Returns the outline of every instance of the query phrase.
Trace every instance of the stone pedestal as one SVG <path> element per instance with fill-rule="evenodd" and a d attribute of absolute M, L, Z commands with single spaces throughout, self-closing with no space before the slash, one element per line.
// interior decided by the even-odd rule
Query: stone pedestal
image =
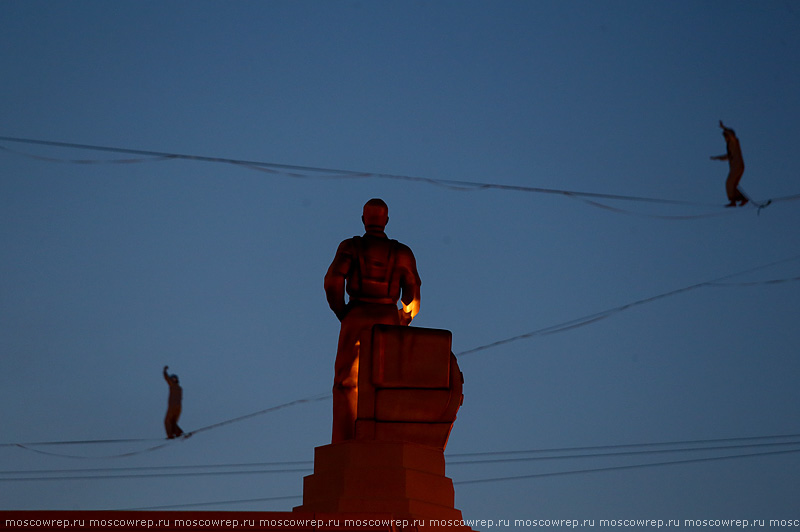
<path fill-rule="evenodd" d="M 463 398 L 463 377 L 455 357 L 451 351 L 451 332 L 446 330 L 411 327 L 378 325 L 361 335 L 361 354 L 359 358 L 357 414 L 354 431 L 356 440 L 399 441 L 444 449 Z"/>
<path fill-rule="evenodd" d="M 357 387 L 357 409 L 353 439 L 315 448 L 314 474 L 304 478 L 303 503 L 294 512 L 316 515 L 336 516 L 351 514 L 388 516 L 403 523 L 402 528 L 407 531 L 471 531 L 463 522 L 462 513 L 455 508 L 455 494 L 452 481 L 445 474 L 444 449 L 462 401 L 463 377 L 451 349 L 451 333 L 445 330 L 383 325 L 377 325 L 361 334 Z"/>
<path fill-rule="evenodd" d="M 346 513 L 389 514 L 395 519 L 409 521 L 418 530 L 449 530 L 470 531 L 469 527 L 463 526 L 461 512 L 454 507 L 455 497 L 452 481 L 445 474 L 445 461 L 442 449 L 407 442 L 361 441 L 353 440 L 315 448 L 314 473 L 304 478 L 303 504 L 295 508 L 294 512 L 334 514 Z"/>

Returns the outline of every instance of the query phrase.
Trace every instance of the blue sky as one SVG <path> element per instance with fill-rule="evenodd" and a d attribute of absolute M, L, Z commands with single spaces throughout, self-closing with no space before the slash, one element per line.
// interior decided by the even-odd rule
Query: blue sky
<path fill-rule="evenodd" d="M 353 171 L 360 176 L 305 172 L 305 178 L 229 164 L 139 156 L 0 141 L 0 391 L 2 444 L 120 439 L 120 443 L 0 447 L 0 499 L 3 509 L 119 509 L 170 506 L 176 509 L 289 510 L 299 499 L 224 502 L 299 495 L 313 449 L 330 439 L 330 390 L 338 324 L 325 302 L 321 281 L 340 240 L 361 233 L 360 208 L 371 196 L 385 199 L 391 211 L 387 233 L 414 249 L 422 282 L 422 307 L 415 326 L 451 329 L 456 353 L 726 277 L 727 286 L 704 286 L 637 305 L 584 326 L 461 355 L 466 397 L 446 451 L 458 506 L 466 517 L 483 519 L 574 518 L 796 518 L 798 453 L 549 476 L 535 475 L 800 448 L 792 446 L 461 464 L 455 462 L 542 456 L 533 454 L 458 456 L 462 454 L 593 447 L 690 441 L 709 446 L 796 442 L 763 436 L 800 435 L 798 282 L 760 283 L 798 277 L 800 203 L 787 200 L 800 192 L 795 158 L 800 134 L 800 9 L 793 2 L 446 2 L 24 2 L 0 5 L 0 136 Z M 160 448 L 167 391 L 160 374 L 164 364 L 180 376 L 185 396 L 181 425 L 189 432 L 300 399 L 320 398 L 214 428 Z M 741 185 L 755 200 L 776 200 L 767 208 L 724 209 L 726 165 L 708 158 L 725 152 L 718 120 L 738 131 L 747 167 Z M 597 199 L 608 210 L 574 197 L 525 191 L 438 186 L 446 180 L 652 198 L 676 203 Z M 277 466 L 218 467 L 238 475 L 174 476 L 209 471 L 198 466 L 276 462 Z M 109 476 L 127 474 L 123 478 L 12 480 L 37 476 Z M 386 175 L 429 178 L 437 183 L 394 179 Z M 138 161 L 78 164 L 75 159 Z M 128 478 L 149 471 L 173 476 Z M 676 450 L 674 445 L 629 450 Z"/>

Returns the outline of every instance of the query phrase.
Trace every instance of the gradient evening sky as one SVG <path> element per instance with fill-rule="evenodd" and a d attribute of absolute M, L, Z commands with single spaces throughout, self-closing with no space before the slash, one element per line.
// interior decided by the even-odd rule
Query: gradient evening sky
<path fill-rule="evenodd" d="M 0 141 L 0 443 L 135 440 L 75 445 L 0 446 L 0 509 L 110 509 L 155 508 L 283 511 L 301 503 L 298 496 L 315 447 L 329 443 L 332 370 L 339 325 L 326 303 L 321 281 L 340 240 L 361 233 L 360 210 L 367 198 L 382 197 L 390 206 L 388 234 L 413 248 L 423 282 L 418 326 L 451 329 L 456 354 L 730 275 L 725 286 L 701 286 L 624 309 L 585 326 L 527 338 L 460 356 L 466 396 L 447 449 L 449 475 L 456 483 L 456 505 L 468 519 L 566 518 L 759 519 L 797 518 L 800 453 L 788 453 L 637 468 L 626 466 L 800 449 L 800 282 L 761 283 L 800 276 L 800 201 L 778 201 L 800 193 L 797 156 L 800 133 L 800 7 L 796 2 L 476 1 L 60 2 L 35 0 L 0 3 L 0 136 L 356 171 L 359 177 L 313 173 L 300 177 L 229 164 L 138 156 Z M 715 440 L 737 449 L 515 461 L 535 454 L 459 454 L 539 450 L 622 445 Z M 778 199 L 767 208 L 724 209 L 726 164 L 708 158 L 726 151 L 718 120 L 737 130 L 747 167 L 741 186 L 757 200 Z M 165 364 L 180 377 L 185 392 L 181 425 L 187 432 L 300 399 L 317 399 L 216 427 L 161 447 L 167 392 L 160 370 Z M 576 197 L 527 191 L 438 186 L 444 179 L 675 200 L 671 203 L 596 199 L 606 209 Z M 277 462 L 215 470 L 240 474 L 176 476 L 209 471 L 197 466 Z M 133 163 L 79 164 L 86 160 L 148 159 Z M 674 450 L 668 446 L 615 449 L 629 451 Z M 389 178 L 385 175 L 430 178 L 438 183 Z M 740 445 L 787 442 L 795 445 L 746 447 Z M 607 471 L 536 476 L 601 468 Z"/>

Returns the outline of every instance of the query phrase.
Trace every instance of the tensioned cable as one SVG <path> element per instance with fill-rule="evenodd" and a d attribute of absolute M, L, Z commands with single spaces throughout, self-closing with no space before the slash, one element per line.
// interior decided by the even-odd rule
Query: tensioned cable
<path fill-rule="evenodd" d="M 45 481 L 62 481 L 69 480 L 159 478 L 236 475 L 297 473 L 307 473 L 313 471 L 313 461 L 298 461 L 294 462 L 278 462 L 174 466 L 151 466 L 120 468 L 106 468 L 0 471 L 0 482 Z M 616 450 L 592 453 L 551 455 L 547 456 L 529 456 L 518 458 L 494 458 L 447 461 L 447 467 L 455 466 L 581 459 L 613 458 L 665 454 L 690 453 L 776 447 L 799 446 L 800 440 L 785 442 L 753 443 L 734 445 L 703 446 L 620 451 Z M 285 466 L 280 469 L 244 469 L 242 468 L 265 467 Z M 200 469 L 228 469 L 224 471 L 186 471 Z M 539 454 L 546 452 L 541 450 L 532 451 L 516 451 Z M 3 478 L 3 475 L 13 475 L 26 475 Z M 287 465 L 303 466 L 288 469 Z"/>
<path fill-rule="evenodd" d="M 576 470 L 551 472 L 522 475 L 454 481 L 453 485 L 464 485 L 495 482 L 522 480 L 560 476 L 616 471 L 689 464 L 726 460 L 731 460 L 776 455 L 798 453 L 800 449 L 793 450 L 771 451 L 759 453 L 752 453 L 722 456 L 658 462 L 641 464 L 623 465 Z M 130 510 L 153 510 L 220 505 L 287 499 L 300 499 L 301 495 L 264 498 L 262 499 L 246 499 L 200 503 L 193 503 L 165 506 L 136 508 Z"/>
<path fill-rule="evenodd" d="M 63 458 L 86 459 L 98 459 L 121 458 L 130 457 L 154 451 L 165 447 L 178 440 L 167 440 L 167 441 L 158 445 L 148 447 L 144 449 L 109 455 L 97 456 L 87 456 L 67 454 L 41 450 L 25 444 L 12 444 L 12 445 L 25 450 L 39 454 Z M 95 442 L 86 442 L 89 443 L 97 443 Z M 58 444 L 55 442 L 51 444 Z"/>
<path fill-rule="evenodd" d="M 735 211 L 732 209 L 721 210 L 717 212 L 703 214 L 689 215 L 659 215 L 651 213 L 643 213 L 615 207 L 584 198 L 577 198 L 594 207 L 621 214 L 638 217 L 671 220 L 687 220 L 722 216 L 731 214 Z"/>
<path fill-rule="evenodd" d="M 721 205 L 680 200 L 567 190 L 519 185 L 515 185 L 447 179 L 442 179 L 395 174 L 357 171 L 259 161 L 252 161 L 228 158 L 174 153 L 64 142 L 21 138 L 17 137 L 0 136 L 0 140 L 4 141 L 67 148 L 120 153 L 166 159 L 180 159 L 207 162 L 231 164 L 270 171 L 279 170 L 293 177 L 312 177 L 307 174 L 293 174 L 292 172 L 311 172 L 315 174 L 337 174 L 333 177 L 348 178 L 374 178 L 421 182 L 461 190 L 481 190 L 494 189 L 498 190 L 562 195 L 570 197 L 588 198 L 655 203 L 677 205 L 711 207 L 719 207 Z M 773 202 L 781 199 L 772 199 Z"/>
<path fill-rule="evenodd" d="M 796 446 L 800 445 L 800 441 L 792 441 L 788 442 L 759 443 L 721 446 L 704 446 L 677 448 L 672 449 L 615 451 L 578 454 L 567 454 L 544 456 L 534 456 L 515 458 L 492 458 L 472 460 L 452 461 L 447 462 L 447 466 L 462 465 L 472 465 L 527 462 L 538 461 L 565 460 L 592 458 L 607 458 L 666 454 L 689 453 L 743 449 Z"/>
<path fill-rule="evenodd" d="M 799 453 L 800 449 L 794 449 L 792 450 L 768 451 L 756 453 L 729 455 L 718 457 L 707 457 L 650 463 L 612 466 L 599 468 L 592 468 L 577 470 L 539 473 L 524 475 L 519 475 L 458 481 L 453 482 L 454 485 L 461 485 L 518 480 L 527 480 L 537 478 L 582 474 L 620 470 L 628 470 L 662 466 L 680 465 L 725 460 Z"/>
<path fill-rule="evenodd" d="M 461 465 L 587 458 L 598 458 L 653 454 L 716 451 L 722 450 L 800 445 L 800 433 L 762 436 L 706 439 L 592 446 L 568 447 L 506 451 L 496 451 L 447 454 L 447 465 Z M 130 478 L 145 477 L 151 475 L 135 475 L 131 473 L 158 471 L 157 476 L 187 476 L 184 472 L 191 470 L 212 470 L 227 469 L 226 474 L 250 473 L 250 471 L 235 471 L 245 468 L 279 467 L 283 469 L 260 470 L 259 473 L 309 472 L 312 460 L 297 461 L 248 462 L 240 463 L 121 467 L 20 470 L 10 470 L 0 471 L 0 482 L 11 480 L 66 480 L 100 478 Z M 59 475 L 48 477 L 2 478 L 2 475 Z M 188 476 L 207 474 L 219 474 L 213 470 L 200 473 L 189 473 Z M 518 458 L 496 458 L 500 456 L 516 456 L 520 455 L 537 455 Z M 304 466 L 299 469 L 286 469 L 291 466 Z M 793 438 L 794 441 L 773 441 Z M 452 458 L 466 458 L 466 460 L 452 460 Z M 87 476 L 70 476 L 79 473 Z M 110 474 L 105 476 L 98 473 Z M 110 473 L 124 473 L 115 475 Z"/>
<path fill-rule="evenodd" d="M 133 164 L 157 161 L 171 160 L 175 157 L 169 156 L 155 156 L 148 158 L 141 157 L 121 159 L 65 159 L 45 156 L 14 150 L 4 146 L 0 146 L 0 150 L 6 151 L 12 153 L 37 160 L 51 162 L 88 165 L 103 164 Z"/>
<path fill-rule="evenodd" d="M 50 474 L 87 473 L 127 472 L 146 471 L 162 471 L 166 470 L 175 471 L 181 471 L 195 469 L 219 469 L 228 468 L 228 469 L 249 467 L 308 466 L 313 465 L 313 460 L 304 460 L 300 461 L 247 462 L 240 463 L 220 464 L 210 464 L 147 466 L 113 467 L 97 468 L 40 469 L 36 470 L 8 470 L 0 471 L 0 475 L 25 474 Z"/>
<path fill-rule="evenodd" d="M 165 441 L 161 439 L 115 439 L 93 440 L 54 441 L 19 443 L 0 443 L 0 447 L 17 447 L 36 453 L 67 458 L 88 459 L 123 458 L 154 451 L 172 444 L 178 441 L 182 441 L 197 433 L 214 429 L 223 426 L 280 410 L 289 407 L 301 404 L 325 400 L 330 398 L 330 392 L 292 401 L 203 427 L 187 433 L 184 437 Z M 38 446 L 72 445 L 89 444 L 98 444 L 142 442 L 151 442 L 158 441 L 163 442 L 158 445 L 139 450 L 117 454 L 91 457 L 44 451 L 33 447 Z"/>
<path fill-rule="evenodd" d="M 296 400 L 248 414 L 220 422 L 197 429 L 189 433 L 187 437 L 191 436 L 200 432 L 206 431 L 254 417 L 277 411 L 289 407 L 301 404 L 320 401 L 328 399 L 332 396 L 329 392 L 311 397 Z"/>
<path fill-rule="evenodd" d="M 44 161 L 83 164 L 136 163 L 157 160 L 185 159 L 198 161 L 231 164 L 274 174 L 281 174 L 295 178 L 319 178 L 323 177 L 335 179 L 364 178 L 377 178 L 420 182 L 460 191 L 492 189 L 553 194 L 558 194 L 579 199 L 592 206 L 618 213 L 640 217 L 673 220 L 686 220 L 719 216 L 730 214 L 734 210 L 728 209 L 718 212 L 693 215 L 660 215 L 636 212 L 607 205 L 586 198 L 595 198 L 696 206 L 718 208 L 719 204 L 692 202 L 677 200 L 573 191 L 535 187 L 429 178 L 394 174 L 341 170 L 329 168 L 294 165 L 172 153 L 40 140 L 11 137 L 0 137 L 3 140 L 68 148 L 117 152 L 147 156 L 147 159 L 97 160 L 85 159 L 62 159 L 31 154 L 0 146 L 2 150 Z M 751 206 L 757 208 L 758 213 L 774 202 L 800 200 L 800 193 L 759 202 L 750 198 Z M 318 175 L 310 175 L 306 172 L 311 172 Z"/>
<path fill-rule="evenodd" d="M 290 495 L 288 496 L 279 496 L 259 498 L 209 502 L 201 503 L 193 503 L 170 505 L 156 506 L 133 508 L 129 508 L 121 510 L 113 510 L 116 511 L 135 511 L 158 510 L 164 510 L 182 508 L 223 505 L 247 503 L 277 501 L 284 500 L 301 499 L 303 495 Z"/>
<path fill-rule="evenodd" d="M 124 443 L 147 442 L 160 441 L 163 439 L 145 438 L 133 438 L 129 439 L 110 439 L 88 440 L 76 440 L 54 441 L 25 442 L 17 443 L 0 443 L 0 447 L 13 447 L 22 445 L 37 446 L 62 445 L 102 444 L 115 444 Z"/>
<path fill-rule="evenodd" d="M 452 484 L 472 484 L 516 480 L 525 480 L 537 478 L 621 470 L 670 465 L 686 464 L 743 458 L 799 453 L 800 449 L 787 449 L 789 450 L 768 451 L 720 456 L 712 456 L 636 464 L 631 464 L 563 471 L 556 471 L 499 477 L 495 477 L 457 481 Z M 230 475 L 251 475 L 273 473 L 310 473 L 313 468 L 301 469 L 235 471 L 225 471 L 190 473 L 158 473 L 135 475 L 93 475 L 49 477 L 23 477 L 4 479 L 0 479 L 0 482 L 16 482 L 70 480 L 108 480 L 175 477 L 215 476 Z M 690 452 L 691 450 L 678 449 L 664 452 Z M 572 456 L 566 458 L 595 458 L 597 457 Z M 447 465 L 458 465 L 473 464 L 471 462 Z M 648 454 L 654 454 L 660 451 L 647 451 Z M 488 461 L 479 463 L 496 463 L 496 461 Z M 616 456 L 618 455 L 601 455 L 601 457 Z M 800 442 L 791 442 L 790 445 L 796 445 Z M 738 448 L 734 446 L 727 449 Z"/>
<path fill-rule="evenodd" d="M 469 349 L 455 354 L 461 356 L 500 346 L 517 341 L 534 337 L 548 335 L 585 326 L 634 307 L 708 286 L 715 286 L 722 281 L 784 263 L 800 259 L 800 255 L 777 261 L 713 279 L 677 289 L 629 303 L 562 323 L 489 343 L 484 345 Z"/>
<path fill-rule="evenodd" d="M 240 471 L 216 471 L 194 472 L 168 473 L 110 474 L 76 475 L 48 476 L 30 476 L 22 477 L 0 478 L 0 482 L 41 481 L 90 480 L 95 479 L 99 480 L 122 479 L 160 478 L 171 477 L 224 476 L 287 473 L 307 473 L 313 471 L 313 468 L 307 467 L 303 468 L 277 469 L 244 470 Z"/>
<path fill-rule="evenodd" d="M 461 485 L 533 479 L 562 476 L 628 470 L 676 465 L 695 464 L 716 461 L 791 454 L 800 452 L 800 448 L 791 450 L 771 451 L 721 456 L 666 461 L 651 463 L 621 465 L 596 468 L 587 468 L 578 470 L 560 471 L 499 477 L 473 479 L 453 482 L 454 485 Z M 252 499 L 244 499 L 198 503 L 188 503 L 172 505 L 132 508 L 127 510 L 157 510 L 222 505 L 282 500 L 299 499 L 302 495 L 292 495 L 288 496 L 268 497 Z"/>
<path fill-rule="evenodd" d="M 735 210 L 729 209 L 718 212 L 694 215 L 660 215 L 636 212 L 607 205 L 586 198 L 593 198 L 664 203 L 676 205 L 687 205 L 717 208 L 719 204 L 693 202 L 674 200 L 571 191 L 546 188 L 439 179 L 392 174 L 339 170 L 335 169 L 223 158 L 129 149 L 9 137 L 0 137 L 2 140 L 77 149 L 109 151 L 140 155 L 148 158 L 112 160 L 66 159 L 47 157 L 26 153 L 0 146 L 2 150 L 44 161 L 83 164 L 133 163 L 178 159 L 184 159 L 208 162 L 231 164 L 274 174 L 281 174 L 295 178 L 316 178 L 325 177 L 334 179 L 357 178 L 378 178 L 421 182 L 460 191 L 467 191 L 479 189 L 498 189 L 502 190 L 557 194 L 582 200 L 592 206 L 618 213 L 640 217 L 673 220 L 685 220 L 727 215 Z M 751 199 L 751 206 L 757 208 L 759 212 L 774 202 L 800 200 L 800 193 L 789 196 L 771 199 L 760 203 Z M 306 172 L 311 172 L 318 175 L 310 175 Z M 318 174 L 334 174 L 323 176 Z"/>
<path fill-rule="evenodd" d="M 800 280 L 800 275 L 795 277 L 766 280 L 762 281 L 740 282 L 735 283 L 729 282 L 722 282 L 710 283 L 709 286 L 718 287 L 743 287 L 756 286 L 780 284 L 797 281 Z"/>
<path fill-rule="evenodd" d="M 80 164 L 117 164 L 172 160 L 177 158 L 174 156 L 156 156 L 148 158 L 128 159 L 66 159 L 41 156 L 16 150 L 12 150 L 0 145 L 0 149 L 37 160 L 52 162 Z M 572 192 L 563 191 L 564 195 L 570 197 L 581 200 L 591 206 L 617 213 L 640 217 L 673 220 L 685 220 L 720 216 L 729 214 L 734 211 L 728 210 L 711 213 L 694 215 L 658 215 L 650 213 L 642 213 L 611 206 L 581 197 L 574 197 Z M 254 170 L 268 172 L 272 174 L 281 174 L 296 178 L 312 178 L 313 176 L 296 172 L 279 171 L 242 162 L 238 165 Z M 367 178 L 372 176 L 368 173 L 347 173 L 349 174 L 330 175 L 329 178 Z M 474 187 L 452 184 L 445 187 L 455 190 L 462 191 L 474 190 Z M 431 184 L 443 186 L 443 184 L 431 179 L 417 178 Z M 720 207 L 716 204 L 702 204 L 708 207 Z M 760 210 L 767 205 L 758 205 Z"/>
<path fill-rule="evenodd" d="M 796 438 L 800 438 L 800 433 L 792 434 L 768 435 L 761 436 L 739 437 L 704 439 L 682 440 L 662 442 L 651 442 L 627 444 L 614 444 L 591 446 L 565 447 L 523 450 L 470 452 L 466 453 L 448 453 L 447 457 L 461 457 L 499 455 L 509 455 L 538 453 L 571 452 L 606 450 L 629 448 L 659 447 L 683 445 L 718 444 L 736 442 L 744 442 Z"/>

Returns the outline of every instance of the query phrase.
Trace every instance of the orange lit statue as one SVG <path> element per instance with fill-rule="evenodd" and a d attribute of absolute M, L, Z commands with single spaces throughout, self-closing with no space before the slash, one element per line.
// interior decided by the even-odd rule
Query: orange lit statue
<path fill-rule="evenodd" d="M 169 375 L 167 372 L 168 366 L 164 366 L 163 371 L 163 376 L 169 387 L 168 409 L 164 421 L 167 438 L 172 439 L 176 437 L 180 437 L 184 433 L 177 423 L 181 414 L 182 404 L 182 389 L 179 383 L 178 375 Z"/>
<path fill-rule="evenodd" d="M 729 161 L 729 173 L 726 182 L 726 191 L 729 202 L 728 207 L 736 207 L 738 201 L 740 206 L 744 206 L 748 200 L 737 187 L 745 170 L 740 144 L 733 129 L 726 127 L 720 119 L 719 125 L 723 130 L 723 137 L 725 138 L 727 150 L 725 155 L 715 156 L 710 157 L 713 160 Z"/>
<path fill-rule="evenodd" d="M 384 229 L 388 221 L 388 207 L 382 199 L 371 199 L 364 206 L 362 219 L 367 233 L 342 241 L 324 279 L 324 286 L 328 304 L 341 323 L 335 367 L 333 394 L 333 420 L 332 443 L 353 439 L 358 397 L 359 334 L 376 324 L 395 325 L 408 325 L 419 311 L 421 281 L 417 271 L 415 258 L 410 248 L 386 236 Z M 345 290 L 349 297 L 349 302 L 345 303 Z M 402 308 L 397 308 L 398 299 L 402 304 Z"/>

